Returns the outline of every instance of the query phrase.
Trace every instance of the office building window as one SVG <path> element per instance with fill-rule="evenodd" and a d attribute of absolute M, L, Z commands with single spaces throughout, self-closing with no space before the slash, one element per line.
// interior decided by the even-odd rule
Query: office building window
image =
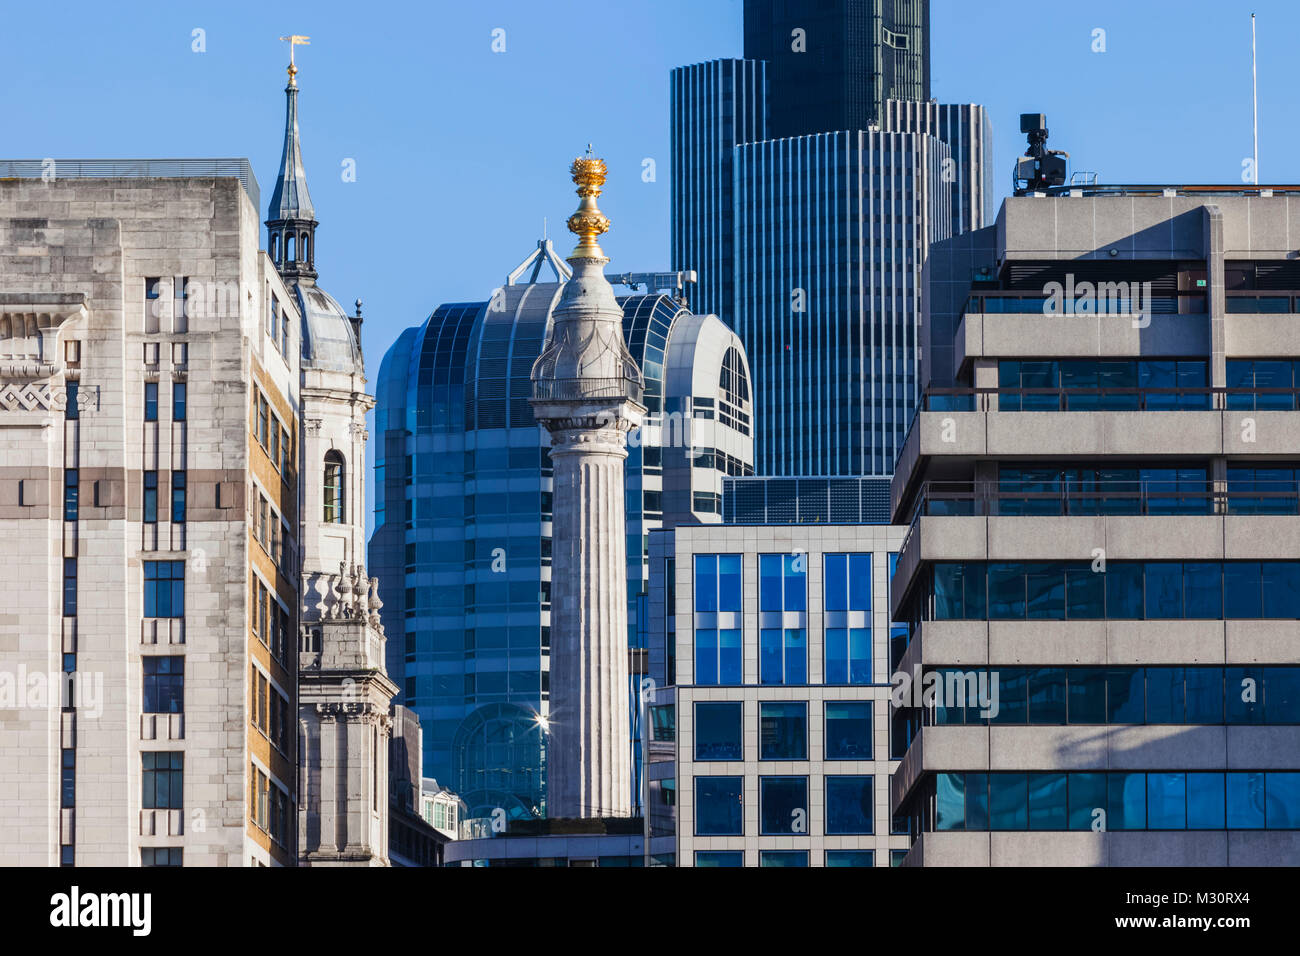
<path fill-rule="evenodd" d="M 759 556 L 760 584 L 760 613 L 770 621 L 788 624 L 787 615 L 806 611 L 806 555 L 763 554 Z M 806 628 L 798 626 L 760 627 L 760 682 L 764 684 L 807 684 L 807 653 Z"/>
<path fill-rule="evenodd" d="M 64 517 L 65 521 L 77 521 L 79 510 L 79 471 L 75 469 L 65 469 Z"/>
<path fill-rule="evenodd" d="M 866 684 L 871 682 L 871 632 L 870 627 L 872 566 L 870 553 L 826 554 L 824 558 L 825 580 L 825 682 L 829 684 Z"/>
<path fill-rule="evenodd" d="M 850 554 L 824 554 L 825 582 L 825 611 L 871 611 L 871 582 L 872 573 L 870 552 Z"/>
<path fill-rule="evenodd" d="M 761 628 L 760 633 L 760 681 L 764 684 L 807 684 L 806 664 L 807 660 L 806 628 Z"/>
<path fill-rule="evenodd" d="M 738 868 L 743 867 L 743 851 L 696 851 L 694 859 L 696 867 L 710 868 L 717 867 L 731 867 Z"/>
<path fill-rule="evenodd" d="M 67 809 L 76 807 L 76 750 L 71 748 L 64 748 L 61 752 L 61 768 L 60 807 Z"/>
<path fill-rule="evenodd" d="M 144 386 L 144 415 L 145 421 L 158 421 L 158 383 L 154 382 L 146 382 Z"/>
<path fill-rule="evenodd" d="M 937 562 L 933 567 L 932 594 L 921 610 L 926 619 L 945 620 L 1106 619 L 1151 620 L 1300 619 L 1300 561 L 1116 561 L 1107 563 L 1104 571 L 1094 571 L 1088 563 L 1058 562 Z"/>
<path fill-rule="evenodd" d="M 696 554 L 695 559 L 695 612 L 700 613 L 739 613 L 742 609 L 741 554 Z"/>
<path fill-rule="evenodd" d="M 697 776 L 695 780 L 696 788 L 696 835 L 702 836 L 719 835 L 743 835 L 743 776 Z"/>
<path fill-rule="evenodd" d="M 695 707 L 695 759 L 701 761 L 726 760 L 743 760 L 743 728 L 742 703 L 738 701 L 722 702 L 696 702 Z"/>
<path fill-rule="evenodd" d="M 141 847 L 141 866 L 146 867 L 183 867 L 183 849 L 179 847 Z"/>
<path fill-rule="evenodd" d="M 186 471 L 172 471 L 172 480 L 171 520 L 176 523 L 184 523 L 186 519 Z"/>
<path fill-rule="evenodd" d="M 266 398 L 259 392 L 256 396 L 256 437 L 258 442 L 264 450 L 268 447 L 268 432 L 271 416 Z"/>
<path fill-rule="evenodd" d="M 828 627 L 825 631 L 825 683 L 830 684 L 870 684 L 871 678 L 870 627 Z"/>
<path fill-rule="evenodd" d="M 144 616 L 148 618 L 178 618 L 184 616 L 184 561 L 144 561 Z"/>
<path fill-rule="evenodd" d="M 696 684 L 737 685 L 742 682 L 742 640 L 738 617 L 742 606 L 741 556 L 737 554 L 696 554 L 695 559 L 695 606 L 697 625 L 695 629 L 696 668 L 695 679 Z M 720 623 L 728 623 L 734 626 L 724 627 Z"/>
<path fill-rule="evenodd" d="M 75 866 L 75 845 L 63 844 L 60 849 L 60 867 L 70 867 Z"/>
<path fill-rule="evenodd" d="M 179 751 L 146 752 L 142 752 L 142 808 L 147 809 L 183 809 L 183 753 Z"/>
<path fill-rule="evenodd" d="M 143 657 L 143 712 L 147 714 L 178 714 L 184 712 L 184 656 L 155 656 L 151 655 Z"/>
<path fill-rule="evenodd" d="M 1082 667 L 999 668 L 990 672 L 940 669 L 935 672 L 937 685 L 944 688 L 931 710 L 936 725 L 991 723 L 1011 724 L 1300 724 L 1300 666 L 1250 666 L 1246 667 Z M 996 713 L 989 704 L 997 699 Z"/>
<path fill-rule="evenodd" d="M 827 850 L 825 856 L 825 867 L 874 867 L 874 851 L 850 850 Z"/>
<path fill-rule="evenodd" d="M 64 558 L 63 563 L 64 567 L 63 588 L 63 616 L 68 617 L 77 616 L 77 558 Z"/>
<path fill-rule="evenodd" d="M 142 520 L 146 523 L 154 523 L 158 520 L 157 516 L 158 492 L 158 471 L 143 471 L 143 499 Z"/>
<path fill-rule="evenodd" d="M 765 850 L 760 852 L 760 867 L 807 867 L 809 864 L 808 851 L 779 851 Z"/>
<path fill-rule="evenodd" d="M 873 776 L 825 776 L 825 834 L 832 835 L 869 834 L 874 832 Z"/>
<path fill-rule="evenodd" d="M 65 416 L 66 420 L 79 420 L 79 382 L 75 380 L 69 380 L 66 384 L 66 393 Z"/>
<path fill-rule="evenodd" d="M 872 703 L 868 701 L 826 701 L 825 706 L 825 759 L 830 760 L 869 760 L 872 755 Z"/>
<path fill-rule="evenodd" d="M 761 776 L 759 780 L 759 800 L 760 832 L 764 835 L 806 834 L 808 830 L 808 778 L 804 776 Z"/>
<path fill-rule="evenodd" d="M 652 733 L 652 739 L 656 741 L 675 741 L 675 705 L 668 705 L 654 706 L 650 707 L 650 718 Z"/>
<path fill-rule="evenodd" d="M 760 735 L 760 760 L 807 760 L 807 703 L 800 701 L 766 701 L 759 703 Z"/>
<path fill-rule="evenodd" d="M 934 830 L 1091 830 L 1100 820 L 1108 830 L 1149 830 L 1300 829 L 1300 773 L 1294 772 L 1110 772 L 1028 773 L 936 774 Z"/>
<path fill-rule="evenodd" d="M 345 477 L 343 456 L 336 449 L 326 453 L 324 465 L 324 511 L 323 520 L 328 523 L 343 523 L 345 519 Z"/>
<path fill-rule="evenodd" d="M 187 386 L 185 382 L 174 382 L 172 388 L 172 416 L 174 421 L 185 421 L 187 412 Z"/>

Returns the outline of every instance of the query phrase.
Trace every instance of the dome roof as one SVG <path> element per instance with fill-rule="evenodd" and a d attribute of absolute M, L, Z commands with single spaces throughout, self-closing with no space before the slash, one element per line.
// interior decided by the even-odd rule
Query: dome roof
<path fill-rule="evenodd" d="M 364 367 L 352 320 L 332 296 L 313 284 L 298 282 L 293 284 L 302 318 L 302 366 L 336 371 L 363 373 Z"/>

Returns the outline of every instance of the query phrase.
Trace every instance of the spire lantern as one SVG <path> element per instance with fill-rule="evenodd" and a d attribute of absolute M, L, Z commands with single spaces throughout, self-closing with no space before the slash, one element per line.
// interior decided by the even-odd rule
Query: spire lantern
<path fill-rule="evenodd" d="M 302 35 L 291 35 L 279 38 L 289 43 L 291 52 L 286 92 L 286 114 L 282 160 L 267 212 L 268 250 L 280 273 L 286 278 L 315 279 L 314 258 L 315 247 L 314 234 L 317 224 L 307 185 L 299 134 L 297 102 L 298 90 L 296 83 L 297 68 L 294 59 L 294 47 L 308 44 L 309 38 Z"/>

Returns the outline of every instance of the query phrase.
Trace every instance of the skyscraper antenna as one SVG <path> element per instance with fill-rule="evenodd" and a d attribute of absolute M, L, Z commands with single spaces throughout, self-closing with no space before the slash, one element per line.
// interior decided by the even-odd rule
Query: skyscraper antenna
<path fill-rule="evenodd" d="M 1256 36 L 1255 15 L 1252 11 L 1251 17 L 1252 25 L 1252 124 L 1253 146 L 1253 176 L 1255 185 L 1259 185 L 1260 179 L 1258 161 L 1258 120 L 1257 87 L 1256 46 Z"/>

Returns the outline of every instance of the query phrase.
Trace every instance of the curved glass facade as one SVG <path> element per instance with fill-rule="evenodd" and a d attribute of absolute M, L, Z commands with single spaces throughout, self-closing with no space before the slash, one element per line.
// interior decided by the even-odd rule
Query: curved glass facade
<path fill-rule="evenodd" d="M 504 287 L 491 301 L 441 305 L 421 327 L 404 331 L 383 360 L 376 389 L 376 530 L 370 546 L 370 565 L 380 577 L 388 644 L 388 669 L 401 688 L 400 700 L 421 718 L 426 773 L 444 781 L 483 816 L 500 806 L 511 818 L 545 814 L 545 718 L 549 709 L 550 592 L 552 480 L 547 433 L 537 425 L 529 399 L 531 367 L 543 348 L 562 284 L 539 283 Z M 664 470 L 660 446 L 646 447 L 631 437 L 626 469 L 629 642 L 636 649 L 646 647 L 647 532 L 663 523 Z M 661 414 L 665 404 L 665 359 L 670 329 L 678 315 L 689 315 L 670 296 L 652 294 L 621 297 L 626 345 L 643 372 L 648 415 Z M 632 747 L 639 736 L 638 673 L 631 674 Z M 635 786 L 639 801 L 639 755 L 634 753 Z"/>

